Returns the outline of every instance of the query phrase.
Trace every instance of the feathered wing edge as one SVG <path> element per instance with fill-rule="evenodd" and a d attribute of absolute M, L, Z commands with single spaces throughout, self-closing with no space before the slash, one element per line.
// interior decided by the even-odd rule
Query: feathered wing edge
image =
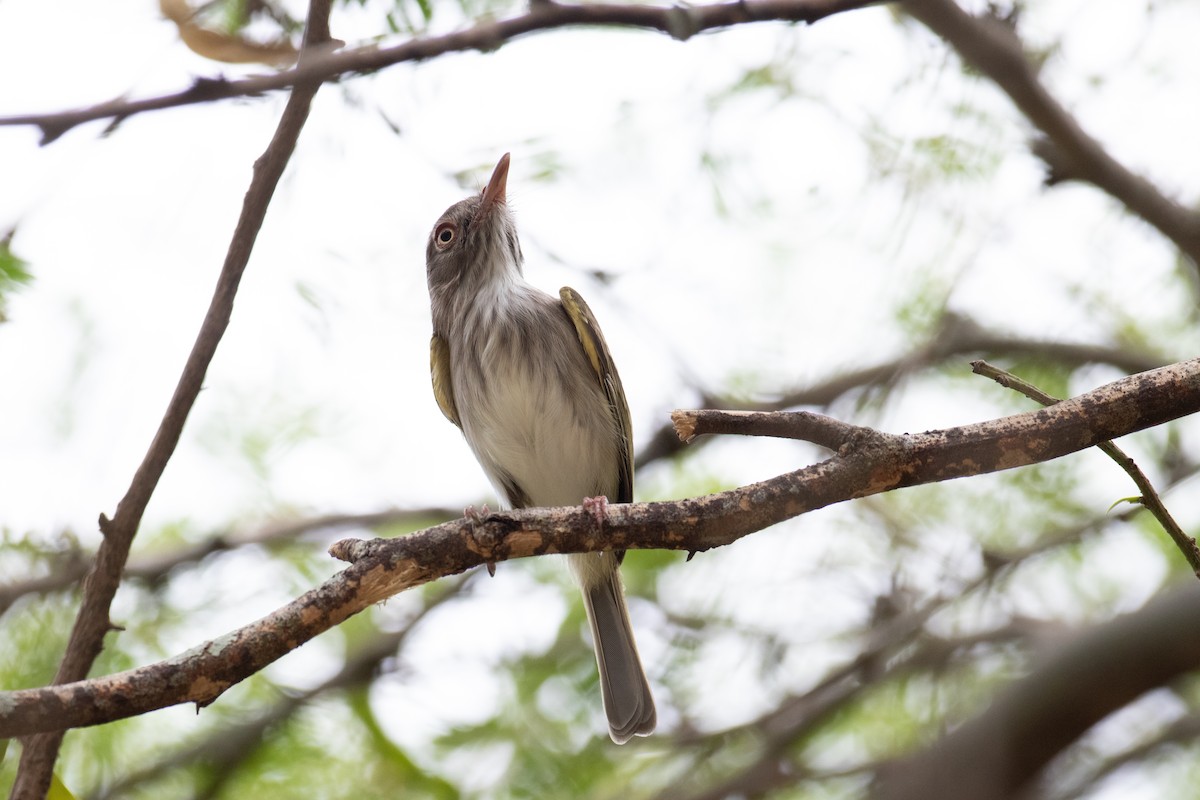
<path fill-rule="evenodd" d="M 461 429 L 461 424 L 456 405 L 451 377 L 451 365 L 449 345 L 442 337 L 435 333 L 431 338 L 430 345 L 430 361 L 432 385 L 435 398 L 440 409 L 447 419 Z"/>
<path fill-rule="evenodd" d="M 575 290 L 569 287 L 562 287 L 560 291 L 562 306 L 575 329 L 584 352 L 608 401 L 611 412 L 621 432 L 621 461 L 617 497 L 609 499 L 619 503 L 630 503 L 633 498 L 633 464 L 631 415 L 619 376 L 597 321 L 584 300 Z"/>
<path fill-rule="evenodd" d="M 604 705 L 613 741 L 621 745 L 635 735 L 649 735 L 656 727 L 656 712 L 651 692 L 637 650 L 627 611 L 618 566 L 625 552 L 619 551 L 612 554 L 612 567 L 600 581 L 583 587 L 585 604 L 596 650 Z M 560 289 L 561 304 L 575 329 L 584 352 L 607 399 L 611 412 L 621 434 L 619 480 L 616 502 L 627 503 L 633 500 L 633 465 L 631 416 L 620 379 L 597 321 L 582 297 L 570 287 Z"/>

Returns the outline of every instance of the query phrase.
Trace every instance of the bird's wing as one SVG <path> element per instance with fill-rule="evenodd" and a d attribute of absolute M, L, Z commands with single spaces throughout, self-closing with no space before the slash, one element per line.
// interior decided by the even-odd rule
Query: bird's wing
<path fill-rule="evenodd" d="M 575 329 L 584 352 L 608 401 L 611 413 L 621 432 L 621 458 L 618 493 L 612 500 L 619 503 L 630 503 L 633 498 L 633 457 L 631 416 L 620 379 L 596 319 L 581 296 L 570 287 L 564 287 L 559 291 L 562 305 Z"/>
<path fill-rule="evenodd" d="M 451 367 L 449 346 L 445 339 L 435 333 L 431 338 L 430 347 L 430 360 L 432 383 L 435 398 L 440 409 L 447 419 L 460 428 L 461 424 L 456 406 L 451 379 Z"/>

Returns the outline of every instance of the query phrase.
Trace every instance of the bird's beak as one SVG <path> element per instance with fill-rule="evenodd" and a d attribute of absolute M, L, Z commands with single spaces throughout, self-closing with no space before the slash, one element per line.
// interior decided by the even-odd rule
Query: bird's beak
<path fill-rule="evenodd" d="M 488 183 L 483 192 L 482 201 L 475 219 L 483 219 L 497 207 L 505 205 L 506 201 L 506 185 L 510 162 L 510 153 L 505 153 L 498 162 Z"/>

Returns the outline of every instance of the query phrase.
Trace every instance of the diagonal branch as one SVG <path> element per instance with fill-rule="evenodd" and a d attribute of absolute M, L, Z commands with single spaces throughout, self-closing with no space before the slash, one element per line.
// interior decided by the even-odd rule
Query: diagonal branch
<path fill-rule="evenodd" d="M 911 435 L 854 432 L 826 462 L 730 491 L 680 501 L 611 505 L 602 527 L 584 508 L 527 509 L 495 514 L 478 523 L 457 519 L 396 540 L 343 540 L 330 549 L 335 556 L 353 563 L 342 572 L 262 619 L 164 662 L 96 679 L 57 686 L 0 693 L 0 737 L 104 723 L 183 702 L 208 705 L 230 687 L 352 615 L 403 590 L 491 562 L 536 555 L 641 548 L 699 551 L 729 544 L 753 532 L 822 507 L 895 489 L 1014 468 L 1063 456 L 1200 410 L 1200 358 L 1122 379 L 1056 405 L 987 422 Z"/>
<path fill-rule="evenodd" d="M 994 15 L 975 16 L 966 12 L 953 0 L 903 0 L 905 10 L 953 47 L 962 59 L 991 79 L 1006 93 L 1021 112 L 1047 139 L 1036 148 L 1058 176 L 1088 182 L 1115 198 L 1173 242 L 1191 260 L 1193 268 L 1200 268 L 1200 215 L 1166 196 L 1147 179 L 1131 171 L 1110 155 L 1047 90 L 1027 57 L 1023 46 L 1010 21 L 1000 19 Z"/>
<path fill-rule="evenodd" d="M 190 88 L 164 96 L 133 101 L 119 99 L 72 111 L 0 117 L 0 126 L 36 126 L 43 132 L 42 144 L 50 143 L 74 127 L 90 121 L 110 119 L 117 123 L 142 112 L 245 96 L 256 96 L 310 82 L 325 82 L 353 73 L 368 73 L 399 63 L 424 60 L 452 52 L 495 50 L 508 41 L 527 34 L 571 26 L 621 26 L 662 32 L 682 41 L 702 32 L 753 22 L 778 21 L 813 23 L 831 15 L 875 4 L 882 0 L 740 0 L 696 6 L 678 5 L 668 7 L 633 4 L 596 4 L 568 5 L 546 0 L 537 0 L 528 13 L 503 20 L 480 22 L 467 29 L 446 35 L 410 40 L 392 47 L 380 48 L 370 45 L 340 52 L 325 51 L 283 72 L 237 80 L 200 78 Z"/>
<path fill-rule="evenodd" d="M 292 153 L 319 83 L 296 85 L 273 138 L 262 157 L 255 163 L 254 174 L 209 308 L 154 439 L 111 520 L 102 514 L 99 523 L 103 538 L 92 569 L 84 580 L 81 606 L 53 683 L 62 684 L 85 678 L 103 646 L 104 635 L 115 627 L 109 617 L 111 602 L 120 583 L 129 552 L 146 507 L 179 440 L 188 415 L 200 391 L 208 367 L 228 325 L 236 292 L 275 187 Z M 11 795 L 12 800 L 38 800 L 46 795 L 62 738 L 61 730 L 25 740 L 18 773 Z M 312 0 L 304 47 L 320 45 L 329 39 L 328 20 L 331 0 Z"/>
<path fill-rule="evenodd" d="M 1179 525 L 1166 507 L 1157 491 L 1149 479 L 1129 456 L 1112 442 L 1102 442 L 1096 446 L 1116 462 L 1131 478 L 1142 494 L 1136 500 L 1157 519 L 1192 568 L 1193 574 L 1200 578 L 1200 550 L 1195 539 L 1187 534 Z M 1051 405 L 1060 401 L 1021 379 L 984 361 L 976 361 L 972 364 L 974 372 L 991 378 L 1003 386 L 1017 390 L 1031 399 L 1044 405 Z"/>

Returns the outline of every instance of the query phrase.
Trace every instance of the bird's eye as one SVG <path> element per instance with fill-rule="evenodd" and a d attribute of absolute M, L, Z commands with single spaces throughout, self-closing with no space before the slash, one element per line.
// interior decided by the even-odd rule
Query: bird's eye
<path fill-rule="evenodd" d="M 435 233 L 435 239 L 436 247 L 440 250 L 446 249 L 454 240 L 456 236 L 456 232 L 455 227 L 451 224 L 447 223 L 438 227 Z"/>

